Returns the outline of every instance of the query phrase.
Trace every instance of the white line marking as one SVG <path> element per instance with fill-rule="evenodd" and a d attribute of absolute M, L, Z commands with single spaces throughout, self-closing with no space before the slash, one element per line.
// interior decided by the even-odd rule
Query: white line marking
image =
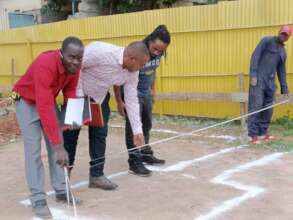
<path fill-rule="evenodd" d="M 173 165 L 163 168 L 158 167 L 154 166 L 146 166 L 153 171 L 165 172 L 169 172 L 180 171 L 194 164 L 194 163 L 204 161 L 217 156 L 234 151 L 235 150 L 243 148 L 249 146 L 247 145 L 240 145 L 240 146 L 229 148 L 223 149 L 217 152 L 213 153 L 198 158 L 192 159 L 194 160 L 181 161 Z M 91 220 L 91 219 L 78 216 L 78 218 L 71 217 L 67 215 L 66 215 L 65 211 L 59 210 L 61 209 L 51 208 L 52 213 L 54 218 L 52 219 L 65 220 L 78 220 L 76 219 L 85 220 Z M 127 175 L 130 172 L 126 171 L 116 173 L 108 176 L 109 179 L 115 178 L 121 176 Z M 82 187 L 88 184 L 88 181 L 82 181 L 71 186 L 72 189 Z M 31 206 L 30 200 L 29 199 L 25 199 L 25 200 L 20 201 L 20 203 L 26 206 Z M 193 179 L 196 178 L 192 176 L 187 174 L 183 174 L 183 176 Z M 50 191 L 46 193 L 48 196 L 52 195 L 56 192 L 52 191 Z M 39 220 L 38 218 L 34 218 L 33 220 Z"/>
<path fill-rule="evenodd" d="M 223 202 L 219 205 L 215 207 L 208 213 L 195 218 L 193 220 L 206 220 L 213 219 L 219 215 L 230 210 L 239 205 L 243 202 L 247 200 L 255 197 L 259 195 L 265 191 L 265 189 L 257 186 L 244 185 L 244 184 L 232 180 L 228 180 L 231 176 L 237 173 L 243 172 L 253 167 L 263 166 L 269 164 L 269 163 L 278 159 L 284 155 L 284 153 L 275 153 L 270 155 L 269 155 L 257 160 L 241 165 L 229 170 L 224 171 L 223 173 L 216 177 L 211 180 L 212 183 L 225 185 L 230 186 L 239 190 L 246 191 L 243 195 Z"/>
<path fill-rule="evenodd" d="M 164 133 L 174 134 L 178 134 L 181 132 L 173 131 L 175 130 L 161 129 L 153 129 L 150 131 Z"/>
<path fill-rule="evenodd" d="M 209 138 L 224 139 L 228 141 L 228 142 L 232 142 L 238 139 L 237 138 L 237 137 L 232 136 L 228 135 L 206 135 L 196 134 L 192 134 L 192 136 L 202 137 Z M 155 129 L 155 128 L 150 131 L 163 133 L 176 134 L 183 134 L 182 132 L 178 132 L 173 130 L 165 129 Z M 125 126 L 121 125 L 117 125 L 113 124 L 115 125 L 110 125 L 110 127 L 115 128 L 125 128 Z"/>
<path fill-rule="evenodd" d="M 163 168 L 151 166 L 147 166 L 147 168 L 153 171 L 164 172 L 168 172 L 181 171 L 190 166 L 198 162 L 201 162 L 211 158 L 213 158 L 223 154 L 231 152 L 248 146 L 249 145 L 240 145 L 240 146 L 223 149 L 217 152 L 213 153 L 197 158 L 191 160 L 181 161 L 173 165 Z"/>
<path fill-rule="evenodd" d="M 237 138 L 233 136 L 227 135 L 211 135 L 207 136 L 204 136 L 210 138 L 224 139 L 228 141 L 228 142 L 232 142 L 236 140 L 237 140 Z"/>
<path fill-rule="evenodd" d="M 182 176 L 187 178 L 195 180 L 199 178 L 189 174 L 182 174 Z"/>
<path fill-rule="evenodd" d="M 70 187 L 72 189 L 78 188 L 81 187 L 88 185 L 88 181 L 82 181 L 80 182 L 75 184 Z M 128 171 L 124 171 L 122 172 L 116 173 L 108 176 L 109 179 L 115 178 L 120 176 L 124 176 L 124 175 L 128 174 Z M 25 199 L 25 200 L 20 201 L 20 203 L 28 207 L 31 206 L 31 203 L 29 199 Z M 46 193 L 48 197 L 49 196 L 54 195 L 55 193 L 54 191 L 50 191 Z"/>
<path fill-rule="evenodd" d="M 161 172 L 165 172 L 180 171 L 184 169 L 189 166 L 193 165 L 194 163 L 203 161 L 217 156 L 223 154 L 231 152 L 237 149 L 240 149 L 244 147 L 246 147 L 249 145 L 240 145 L 240 146 L 229 148 L 223 149 L 217 152 L 203 156 L 203 157 L 196 158 L 192 160 L 181 161 L 173 165 L 163 168 L 165 167 L 151 166 L 147 165 L 146 167 L 151 170 L 154 171 Z M 109 180 L 110 179 L 128 174 L 128 171 L 124 171 L 122 172 L 116 173 L 108 176 Z M 82 187 L 88 184 L 88 181 L 82 181 L 80 182 L 75 184 L 70 187 L 73 189 L 81 187 Z M 29 199 L 25 199 L 25 200 L 20 201 L 20 203 L 26 206 L 31 206 L 30 200 Z M 46 193 L 48 197 L 56 193 L 54 191 L 50 191 Z"/>
<path fill-rule="evenodd" d="M 178 134 L 181 132 L 173 131 L 175 130 L 161 129 L 153 129 L 151 131 L 156 132 L 167 133 L 174 134 Z M 113 124 L 109 125 L 109 127 L 116 128 L 125 128 L 125 126 L 123 125 L 116 125 L 114 124 L 112 125 Z"/>
<path fill-rule="evenodd" d="M 50 208 L 51 214 L 52 212 L 53 219 L 60 220 L 93 220 L 93 218 L 87 218 L 79 216 L 75 217 L 71 217 L 63 210 L 55 208 Z M 34 216 L 33 220 L 42 220 L 41 218 L 35 217 Z M 97 219 L 96 217 L 95 219 Z"/>

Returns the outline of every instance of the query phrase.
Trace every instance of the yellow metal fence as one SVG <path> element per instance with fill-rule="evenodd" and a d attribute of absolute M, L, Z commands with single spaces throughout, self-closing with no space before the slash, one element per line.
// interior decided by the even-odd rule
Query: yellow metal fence
<path fill-rule="evenodd" d="M 196 92 L 206 92 L 210 93 L 221 92 L 227 93 L 232 92 L 239 92 L 238 74 L 242 72 L 246 74 L 245 83 L 245 88 L 247 92 L 249 63 L 251 54 L 257 44 L 263 36 L 277 34 L 278 29 L 281 24 L 293 24 L 293 0 L 241 0 L 229 2 L 223 2 L 216 5 L 185 7 L 150 11 L 110 16 L 105 16 L 60 22 L 0 32 L 0 86 L 7 86 L 11 84 L 12 60 L 14 60 L 14 71 L 17 78 L 23 74 L 30 63 L 41 51 L 58 48 L 65 37 L 71 35 L 78 36 L 87 44 L 91 41 L 98 40 L 105 41 L 121 45 L 127 45 L 130 41 L 142 39 L 159 24 L 167 24 L 172 36 L 172 42 L 168 49 L 167 57 L 163 59 L 158 72 L 157 88 L 159 92 L 175 92 L 179 93 Z M 220 118 L 230 117 L 239 115 L 240 109 L 240 103 L 203 101 L 163 101 L 156 102 L 155 111 L 164 114 Z M 289 87 L 292 91 L 293 79 L 293 62 L 292 57 L 293 43 L 291 38 L 287 44 L 288 58 L 287 67 Z M 275 110 L 275 118 L 286 114 L 291 115 L 292 105 L 286 105 Z"/>

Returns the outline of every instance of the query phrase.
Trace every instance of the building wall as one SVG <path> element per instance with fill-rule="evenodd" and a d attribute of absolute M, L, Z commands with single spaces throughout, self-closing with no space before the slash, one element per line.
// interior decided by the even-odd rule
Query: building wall
<path fill-rule="evenodd" d="M 9 28 L 8 13 L 6 9 L 0 8 L 0 31 L 3 30 L 5 30 Z"/>
<path fill-rule="evenodd" d="M 9 12 L 13 12 L 29 14 L 34 15 L 34 22 L 37 23 L 41 23 L 40 10 L 45 1 L 46 0 L 0 0 L 0 11 L 2 11 L 2 13 L 0 13 L 0 20 L 6 25 L 0 25 L 0 30 L 10 29 L 9 28 L 9 21 L 8 14 Z"/>
<path fill-rule="evenodd" d="M 0 0 L 0 8 L 6 8 L 11 11 L 17 10 L 24 11 L 28 11 L 37 10 L 41 8 L 43 0 Z"/>
<path fill-rule="evenodd" d="M 172 36 L 172 42 L 168 49 L 168 56 L 162 59 L 162 63 L 158 71 L 157 86 L 158 92 L 176 92 L 180 93 L 195 92 L 205 92 L 212 93 L 219 92 L 230 93 L 239 91 L 238 74 L 242 72 L 246 74 L 245 83 L 245 90 L 248 91 L 248 76 L 250 57 L 255 47 L 263 36 L 276 34 L 281 24 L 293 24 L 293 0 L 241 0 L 237 1 L 227 1 L 214 5 L 173 8 L 110 16 L 104 16 L 73 20 L 15 30 L 0 32 L 0 58 L 1 62 L 0 71 L 0 85 L 10 85 L 11 59 L 15 60 L 16 72 L 18 76 L 22 75 L 32 60 L 42 51 L 60 47 L 61 42 L 66 36 L 75 35 L 81 38 L 86 44 L 94 40 L 100 40 L 126 46 L 131 41 L 141 39 L 149 33 L 159 24 L 167 24 Z M 184 100 L 180 101 L 158 101 L 155 105 L 155 111 L 164 114 L 219 118 L 233 117 L 239 115 L 240 109 L 239 103 L 225 102 L 200 102 Z M 290 39 L 286 47 L 288 52 L 287 66 L 289 89 L 293 92 L 293 39 Z M 292 116 L 292 105 L 285 105 L 276 109 L 275 117 L 286 115 Z"/>

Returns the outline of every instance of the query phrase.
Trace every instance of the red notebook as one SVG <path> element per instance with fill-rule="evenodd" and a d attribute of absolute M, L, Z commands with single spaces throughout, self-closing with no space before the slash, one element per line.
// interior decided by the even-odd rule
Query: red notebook
<path fill-rule="evenodd" d="M 91 112 L 91 120 L 87 125 L 98 127 L 103 127 L 104 125 L 103 115 L 101 106 L 100 104 L 95 102 L 91 102 L 90 104 Z"/>

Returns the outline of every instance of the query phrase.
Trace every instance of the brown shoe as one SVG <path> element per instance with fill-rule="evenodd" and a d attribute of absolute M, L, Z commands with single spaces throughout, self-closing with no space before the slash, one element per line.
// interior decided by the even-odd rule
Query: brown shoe
<path fill-rule="evenodd" d="M 89 188 L 100 188 L 104 190 L 113 190 L 117 188 L 118 186 L 118 185 L 112 182 L 106 177 L 104 175 L 99 177 L 94 177 L 90 176 L 89 179 Z"/>
<path fill-rule="evenodd" d="M 67 194 L 63 193 L 61 194 L 56 194 L 56 202 L 63 203 L 68 203 L 67 198 Z M 76 205 L 81 205 L 82 201 L 78 198 L 74 196 L 74 200 Z M 73 199 L 71 193 L 69 197 L 70 198 L 69 200 L 69 204 L 72 205 L 73 205 Z"/>

